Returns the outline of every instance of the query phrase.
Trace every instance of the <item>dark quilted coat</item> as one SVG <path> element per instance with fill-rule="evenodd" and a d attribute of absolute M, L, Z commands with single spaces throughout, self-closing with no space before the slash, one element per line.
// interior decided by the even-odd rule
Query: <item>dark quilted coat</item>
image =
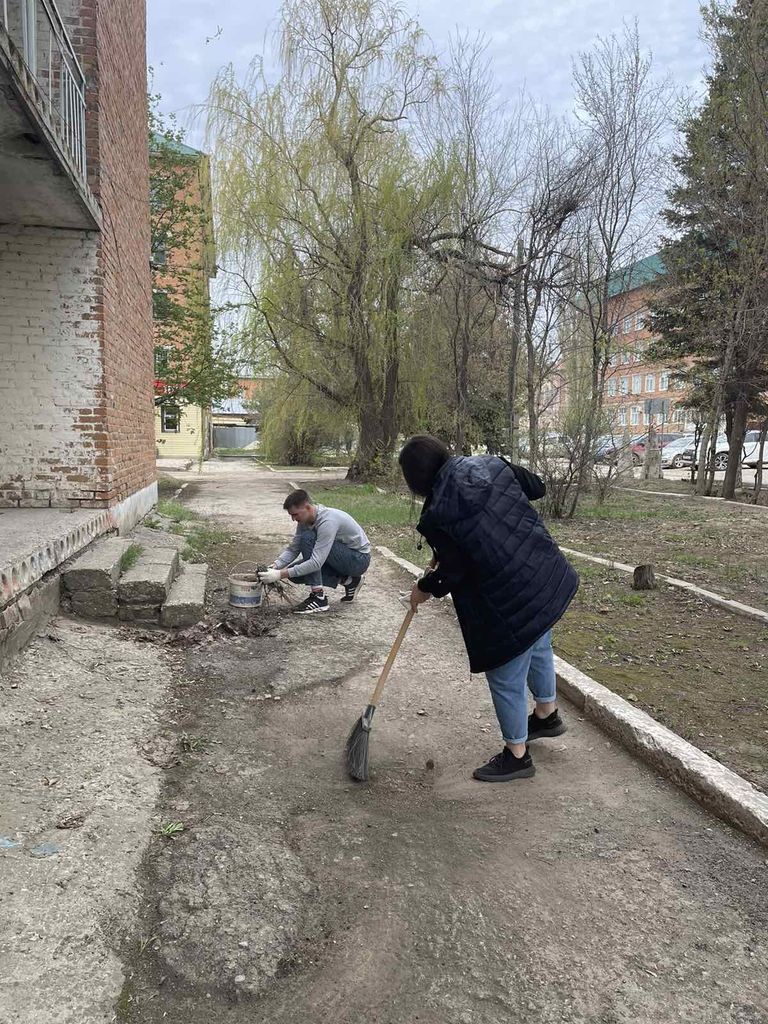
<path fill-rule="evenodd" d="M 549 534 L 528 498 L 542 497 L 545 487 L 537 477 L 494 456 L 452 458 L 441 468 L 430 496 L 426 501 L 417 527 L 434 551 L 439 563 L 438 569 L 419 582 L 420 589 L 438 596 L 451 593 L 465 641 L 472 672 L 493 670 L 526 650 L 560 619 L 578 588 L 578 576 Z"/>

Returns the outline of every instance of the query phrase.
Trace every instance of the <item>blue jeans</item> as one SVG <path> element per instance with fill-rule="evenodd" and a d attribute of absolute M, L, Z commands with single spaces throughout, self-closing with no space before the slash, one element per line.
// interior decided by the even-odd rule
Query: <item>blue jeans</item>
<path fill-rule="evenodd" d="M 501 666 L 486 673 L 497 717 L 505 743 L 520 744 L 526 742 L 528 730 L 528 711 L 526 682 L 538 704 L 556 702 L 556 676 L 552 646 L 551 631 L 547 631 L 543 636 L 524 652 Z"/>
<path fill-rule="evenodd" d="M 327 586 L 335 589 L 341 579 L 351 576 L 362 576 L 370 566 L 370 555 L 352 549 L 337 540 L 332 545 L 326 560 L 319 570 L 305 575 L 293 577 L 294 581 L 313 587 Z M 313 552 L 316 540 L 315 531 L 311 528 L 300 531 L 300 552 L 303 559 L 309 558 Z"/>

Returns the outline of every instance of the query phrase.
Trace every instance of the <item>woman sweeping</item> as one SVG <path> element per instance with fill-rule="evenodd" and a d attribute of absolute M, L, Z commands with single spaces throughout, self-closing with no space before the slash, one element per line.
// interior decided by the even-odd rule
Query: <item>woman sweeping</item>
<path fill-rule="evenodd" d="M 544 496 L 546 486 L 536 475 L 497 456 L 452 457 L 447 447 L 435 437 L 420 435 L 409 439 L 398 457 L 405 481 L 413 494 L 426 499 L 417 527 L 434 552 L 430 570 L 413 587 L 410 601 L 415 610 L 421 602 L 451 593 L 467 649 L 472 672 L 485 672 L 505 745 L 502 751 L 472 773 L 479 781 L 500 782 L 534 776 L 535 770 L 527 744 L 531 740 L 562 735 L 567 729 L 558 711 L 551 629 L 564 613 L 578 587 L 578 576 L 550 536 L 530 502 Z M 526 685 L 532 690 L 536 708 L 529 716 Z"/>

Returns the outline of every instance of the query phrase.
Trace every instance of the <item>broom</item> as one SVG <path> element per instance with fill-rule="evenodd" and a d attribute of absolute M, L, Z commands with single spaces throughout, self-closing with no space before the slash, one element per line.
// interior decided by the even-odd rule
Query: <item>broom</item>
<path fill-rule="evenodd" d="M 352 779 L 359 781 L 368 781 L 369 740 L 373 716 L 394 661 L 410 624 L 415 614 L 413 609 L 409 608 L 377 682 L 369 703 L 360 719 L 356 723 L 347 740 L 346 749 L 347 768 Z"/>

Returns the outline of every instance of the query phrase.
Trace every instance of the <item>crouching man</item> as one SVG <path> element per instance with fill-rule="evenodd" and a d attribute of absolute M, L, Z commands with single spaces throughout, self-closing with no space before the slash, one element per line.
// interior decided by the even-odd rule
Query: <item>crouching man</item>
<path fill-rule="evenodd" d="M 371 546 L 366 534 L 355 520 L 344 511 L 312 503 L 307 492 L 299 488 L 288 495 L 283 506 L 297 526 L 295 535 L 288 547 L 279 555 L 270 568 L 259 575 L 262 582 L 274 582 L 285 578 L 310 586 L 310 595 L 293 610 L 298 614 L 310 614 L 328 611 L 329 603 L 323 587 L 336 588 L 340 583 L 346 590 L 341 602 L 353 601 L 363 582 L 362 578 L 369 567 Z"/>

